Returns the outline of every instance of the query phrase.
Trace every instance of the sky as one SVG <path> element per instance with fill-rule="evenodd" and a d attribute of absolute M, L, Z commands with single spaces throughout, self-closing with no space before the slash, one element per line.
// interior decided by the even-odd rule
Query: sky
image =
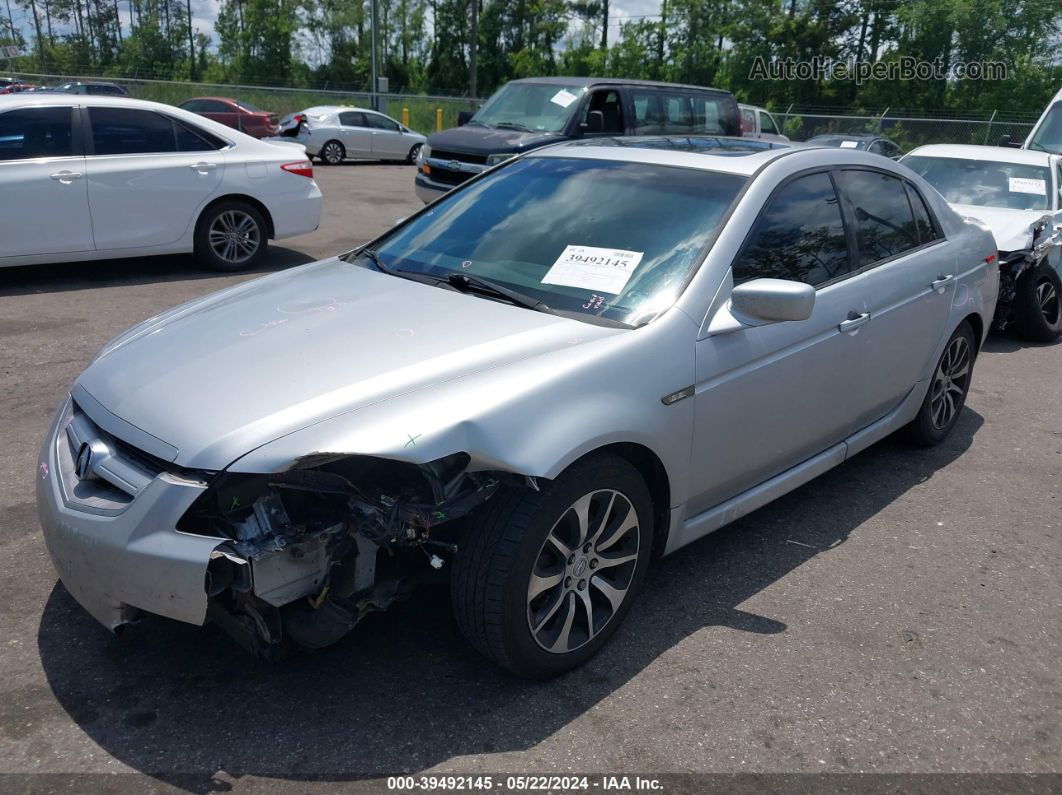
<path fill-rule="evenodd" d="M 618 37 L 620 23 L 634 19 L 659 16 L 661 0 L 610 0 L 609 40 L 613 41 Z M 193 25 L 198 31 L 210 35 L 216 45 L 214 26 L 221 0 L 192 0 Z M 30 12 L 19 7 L 14 0 L 0 0 L 0 13 L 6 16 L 9 1 L 16 28 L 21 28 L 27 40 L 32 34 L 33 26 Z M 118 0 L 124 30 L 128 28 L 129 21 L 127 0 Z"/>

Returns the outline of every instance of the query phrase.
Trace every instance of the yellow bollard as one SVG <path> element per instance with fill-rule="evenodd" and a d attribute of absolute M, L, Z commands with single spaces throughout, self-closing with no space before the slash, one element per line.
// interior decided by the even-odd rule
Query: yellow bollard
<path fill-rule="evenodd" d="M 410 116 L 409 107 L 403 107 L 402 109 L 401 120 L 404 127 L 409 127 Z"/>
<path fill-rule="evenodd" d="M 440 132 L 443 128 L 443 110 L 440 106 L 436 111 L 436 130 Z"/>

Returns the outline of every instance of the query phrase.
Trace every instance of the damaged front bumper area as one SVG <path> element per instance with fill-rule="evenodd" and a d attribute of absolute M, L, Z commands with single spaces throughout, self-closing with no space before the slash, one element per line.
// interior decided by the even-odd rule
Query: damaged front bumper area
<path fill-rule="evenodd" d="M 185 472 L 140 452 L 103 430 L 70 400 L 57 415 L 41 452 L 37 482 L 38 510 L 49 553 L 66 588 L 85 609 L 108 628 L 117 629 L 143 611 L 199 625 L 212 620 L 253 654 L 277 657 L 292 644 L 312 648 L 327 646 L 344 636 L 369 612 L 384 609 L 419 583 L 438 576 L 456 550 L 459 519 L 493 495 L 504 475 L 468 471 L 469 455 L 460 453 L 422 465 L 351 455 L 316 454 L 295 462 L 284 472 L 259 475 Z"/>

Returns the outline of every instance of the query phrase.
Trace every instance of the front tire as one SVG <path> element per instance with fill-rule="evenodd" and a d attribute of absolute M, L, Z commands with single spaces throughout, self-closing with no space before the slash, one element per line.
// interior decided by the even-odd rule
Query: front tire
<path fill-rule="evenodd" d="M 908 440 L 920 446 L 933 446 L 942 443 L 956 424 L 964 406 L 969 389 L 976 356 L 976 339 L 972 328 L 967 321 L 963 321 L 949 339 L 933 372 L 929 389 L 917 416 L 904 430 Z"/>
<path fill-rule="evenodd" d="M 345 148 L 339 141 L 331 140 L 325 143 L 321 148 L 319 156 L 320 160 L 325 164 L 333 166 L 341 164 L 346 157 Z"/>
<path fill-rule="evenodd" d="M 1016 286 L 1016 292 L 1012 305 L 1017 331 L 1023 339 L 1035 342 L 1050 342 L 1062 335 L 1062 283 L 1057 272 L 1045 262 L 1021 275 Z"/>
<path fill-rule="evenodd" d="M 539 491 L 522 487 L 505 487 L 471 518 L 454 563 L 451 591 L 453 608 L 461 632 L 476 649 L 510 672 L 533 679 L 549 679 L 584 663 L 604 645 L 625 618 L 648 566 L 652 543 L 652 505 L 649 491 L 637 470 L 619 456 L 598 455 L 577 464 Z"/>
<path fill-rule="evenodd" d="M 194 251 L 198 259 L 210 269 L 225 272 L 233 272 L 249 269 L 259 264 L 266 253 L 268 235 L 266 222 L 258 209 L 242 201 L 234 200 L 221 202 L 207 209 L 198 221 L 195 233 Z"/>

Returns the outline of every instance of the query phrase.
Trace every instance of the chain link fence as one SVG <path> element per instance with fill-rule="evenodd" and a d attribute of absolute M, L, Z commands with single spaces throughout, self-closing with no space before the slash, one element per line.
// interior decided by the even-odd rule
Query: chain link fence
<path fill-rule="evenodd" d="M 1008 113 L 991 111 L 983 114 L 969 114 L 968 118 L 946 117 L 943 112 L 913 114 L 889 109 L 871 115 L 866 112 L 848 114 L 841 111 L 816 108 L 791 108 L 775 115 L 787 135 L 794 141 L 805 141 L 816 135 L 833 134 L 874 133 L 890 139 L 906 151 L 919 145 L 940 143 L 996 145 L 1002 136 L 1009 135 L 1014 142 L 1021 142 L 1026 138 L 1037 118 L 1037 114 Z"/>
<path fill-rule="evenodd" d="M 213 96 L 228 97 L 283 116 L 317 105 L 347 105 L 372 108 L 372 94 L 365 92 L 304 88 L 271 87 L 255 85 L 225 84 L 132 78 L 53 74 L 13 73 L 13 76 L 35 85 L 57 86 L 72 81 L 104 81 L 121 85 L 133 97 L 176 105 L 192 97 Z M 413 129 L 426 134 L 436 130 L 438 109 L 443 111 L 442 128 L 457 126 L 458 112 L 477 109 L 481 101 L 473 98 L 382 93 L 376 95 L 379 110 L 401 120 L 404 108 L 409 111 L 409 124 Z"/>

